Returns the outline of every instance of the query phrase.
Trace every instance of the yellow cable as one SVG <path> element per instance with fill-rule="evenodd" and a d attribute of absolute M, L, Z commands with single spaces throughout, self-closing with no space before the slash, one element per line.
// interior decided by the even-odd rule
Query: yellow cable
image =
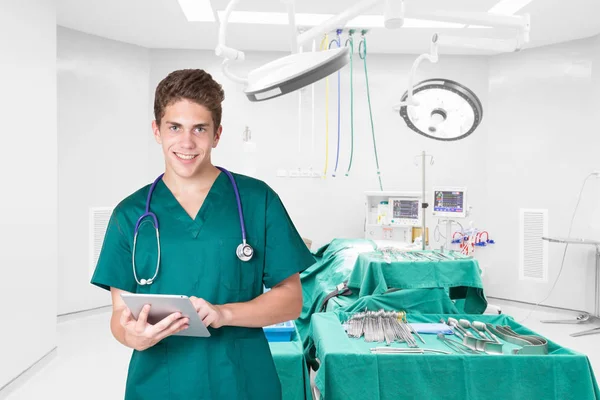
<path fill-rule="evenodd" d="M 325 115 L 326 125 L 326 150 L 325 165 L 324 170 L 323 179 L 326 179 L 327 174 L 328 162 L 328 158 L 329 150 L 328 152 L 329 140 L 329 134 L 328 130 L 329 126 L 329 110 L 328 106 L 329 102 L 329 81 L 328 76 L 325 80 L 326 86 L 325 107 L 326 117 Z M 328 39 L 328 34 L 326 34 L 323 39 L 320 45 L 320 50 L 327 50 L 329 40 Z"/>

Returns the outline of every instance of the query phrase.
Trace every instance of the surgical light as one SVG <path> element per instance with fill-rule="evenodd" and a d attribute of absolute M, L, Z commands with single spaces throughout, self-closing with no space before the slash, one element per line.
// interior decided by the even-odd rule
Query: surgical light
<path fill-rule="evenodd" d="M 409 128 L 422 135 L 434 139 L 444 141 L 452 141 L 462 139 L 474 132 L 481 122 L 483 115 L 482 104 L 474 92 L 459 83 L 445 79 L 430 79 L 417 84 L 413 89 L 413 98 L 415 102 L 413 105 L 405 105 L 400 108 L 400 115 L 404 120 Z M 407 100 L 409 94 L 407 90 L 402 98 L 403 103 Z"/>
<path fill-rule="evenodd" d="M 331 49 L 319 52 L 299 52 L 300 47 L 330 31 L 346 25 L 350 20 L 377 5 L 382 0 L 363 0 L 338 15 L 331 17 L 320 25 L 298 35 L 296 29 L 296 15 L 294 7 L 294 0 L 283 0 L 288 6 L 288 16 L 292 34 L 292 54 L 269 63 L 249 73 L 247 78 L 243 78 L 236 75 L 229 70 L 229 61 L 234 60 L 244 60 L 244 53 L 226 46 L 225 42 L 228 22 L 230 16 L 240 0 L 231 0 L 221 18 L 219 32 L 219 42 L 214 53 L 225 58 L 222 66 L 224 74 L 233 81 L 246 85 L 244 92 L 250 101 L 261 101 L 278 97 L 310 85 L 336 72 L 349 63 L 349 49 L 345 47 Z M 403 3 L 403 0 L 387 0 L 386 15 L 388 19 L 386 25 L 400 27 L 403 19 L 403 4 L 394 5 L 390 3 Z"/>
<path fill-rule="evenodd" d="M 222 66 L 224 75 L 233 81 L 245 85 L 245 93 L 250 101 L 261 101 L 281 96 L 310 85 L 338 71 L 350 62 L 349 51 L 346 47 L 326 50 L 319 52 L 300 52 L 301 48 L 331 32 L 345 27 L 362 17 L 374 17 L 363 14 L 378 5 L 385 2 L 383 18 L 376 18 L 387 28 L 402 28 L 410 18 L 405 18 L 404 0 L 360 0 L 346 10 L 299 34 L 295 10 L 295 0 L 280 0 L 287 4 L 288 18 L 292 40 L 291 47 L 292 54 L 269 63 L 250 72 L 246 78 L 234 74 L 229 68 L 230 61 L 243 61 L 245 57 L 244 53 L 226 45 L 226 35 L 229 19 L 240 0 L 230 0 L 224 12 L 220 14 L 219 39 L 215 54 L 224 58 Z M 529 41 L 530 22 L 529 15 L 519 16 L 494 15 L 486 13 L 435 11 L 430 13 L 409 15 L 414 19 L 460 26 L 467 24 L 519 29 L 523 35 L 516 43 L 517 48 Z M 490 50 L 511 51 L 515 46 L 514 42 L 472 38 L 468 44 L 469 38 L 458 38 L 444 37 L 448 45 L 461 45 L 473 48 L 479 48 L 492 46 Z M 428 124 L 426 131 L 444 132 L 448 135 L 447 128 L 457 121 L 446 109 L 445 119 L 439 112 L 428 116 Z M 410 84 L 406 103 L 415 106 L 412 91 Z M 459 84 L 454 84 L 458 92 L 471 92 Z M 467 123 L 462 123 L 463 130 L 469 131 L 473 127 Z"/>
<path fill-rule="evenodd" d="M 251 72 L 248 78 L 249 82 L 244 92 L 250 101 L 261 101 L 277 97 L 300 89 L 322 79 L 339 70 L 349 62 L 349 48 L 343 47 L 319 52 L 309 52 L 292 54 L 269 63 Z"/>

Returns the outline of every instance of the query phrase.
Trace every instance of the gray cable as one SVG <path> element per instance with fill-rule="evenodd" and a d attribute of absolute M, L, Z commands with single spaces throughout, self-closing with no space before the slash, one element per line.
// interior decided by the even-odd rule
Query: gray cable
<path fill-rule="evenodd" d="M 568 246 L 568 242 L 565 247 L 562 260 L 560 269 L 551 289 L 546 297 L 535 305 L 534 307 L 524 319 L 517 322 L 521 323 L 526 321 L 537 308 L 550 297 L 556 286 L 562 273 L 567 252 Z M 567 237 L 571 237 L 571 233 L 577 210 L 579 206 L 581 199 L 582 194 L 586 184 L 589 178 L 596 175 L 595 173 L 591 173 L 586 177 L 580 190 L 577 203 L 574 210 L 570 224 L 569 231 Z"/>

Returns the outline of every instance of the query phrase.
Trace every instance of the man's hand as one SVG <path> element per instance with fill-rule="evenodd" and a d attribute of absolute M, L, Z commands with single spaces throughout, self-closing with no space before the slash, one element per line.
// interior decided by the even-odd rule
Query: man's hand
<path fill-rule="evenodd" d="M 125 331 L 125 340 L 128 345 L 136 350 L 141 351 L 145 350 L 155 345 L 163 339 L 188 328 L 189 326 L 189 318 L 182 318 L 182 314 L 178 312 L 170 315 L 154 325 L 148 324 L 147 321 L 150 309 L 150 305 L 146 305 L 139 314 L 137 322 L 133 317 L 129 308 L 124 308 L 121 315 L 120 322 Z"/>
<path fill-rule="evenodd" d="M 214 305 L 202 299 L 192 296 L 190 299 L 200 318 L 203 322 L 206 327 L 211 326 L 214 328 L 219 328 L 225 325 L 227 325 L 230 318 L 229 314 L 224 308 L 220 306 Z"/>

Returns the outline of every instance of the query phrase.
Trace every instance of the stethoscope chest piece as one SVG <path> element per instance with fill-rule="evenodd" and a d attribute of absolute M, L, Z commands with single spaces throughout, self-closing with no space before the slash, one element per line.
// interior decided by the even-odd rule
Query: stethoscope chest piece
<path fill-rule="evenodd" d="M 253 257 L 254 251 L 252 247 L 246 243 L 242 243 L 237 247 L 236 251 L 236 254 L 241 261 L 246 262 L 250 261 Z"/>

